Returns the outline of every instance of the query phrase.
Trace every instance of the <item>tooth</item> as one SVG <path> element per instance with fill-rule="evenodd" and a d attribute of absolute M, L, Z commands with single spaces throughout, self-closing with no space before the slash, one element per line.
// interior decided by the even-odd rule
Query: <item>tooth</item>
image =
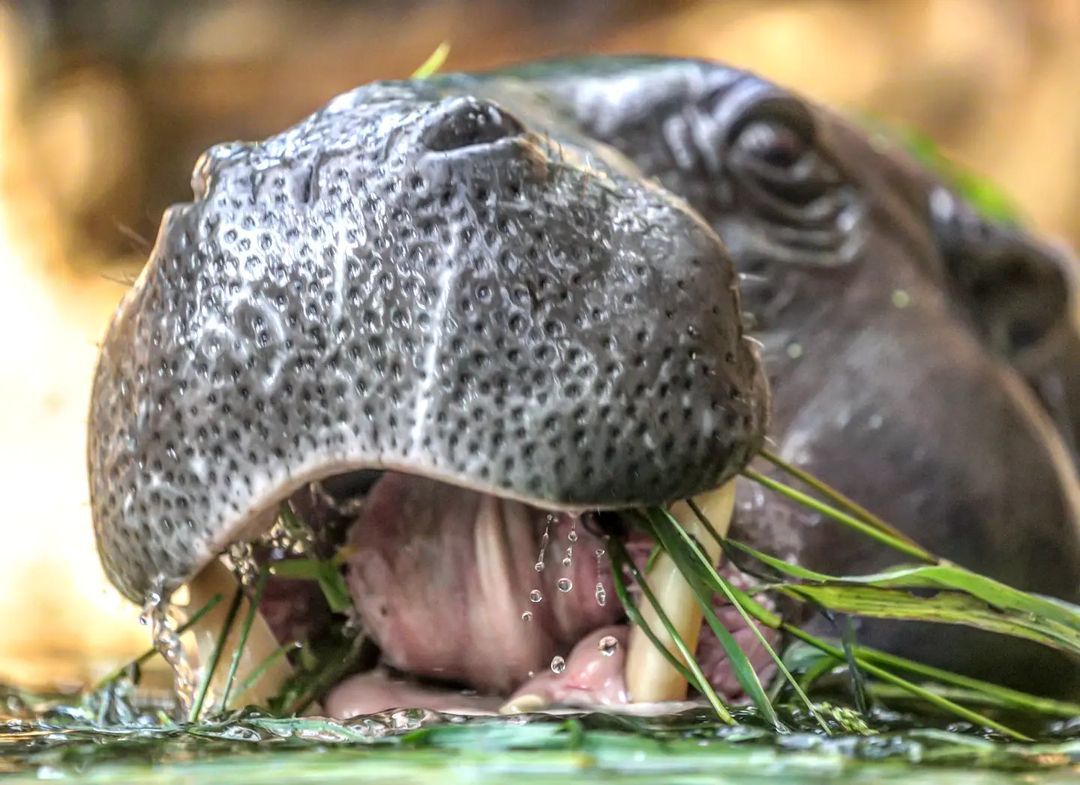
<path fill-rule="evenodd" d="M 627 651 L 626 684 L 633 702 L 685 701 L 688 686 L 685 679 L 653 644 L 640 627 L 635 625 L 631 630 Z M 667 554 L 660 553 L 646 579 L 657 600 L 690 651 L 695 651 L 703 619 L 703 615 L 692 590 Z M 735 495 L 735 481 L 730 481 L 716 490 L 697 496 L 694 500 L 720 536 L 726 536 L 730 527 Z M 721 549 L 686 502 L 678 502 L 668 510 L 687 533 L 696 538 L 715 565 L 719 562 Z M 679 660 L 683 660 L 652 606 L 645 598 L 639 601 L 640 611 L 645 622 L 658 638 Z"/>
<path fill-rule="evenodd" d="M 196 646 L 196 672 L 200 680 L 226 621 L 227 609 L 240 585 L 234 575 L 221 561 L 214 560 L 188 585 L 189 599 L 188 607 L 193 614 L 203 607 L 218 593 L 223 599 L 193 627 Z M 234 684 L 240 684 L 261 664 L 280 647 L 261 613 L 256 612 L 238 667 Z M 279 692 L 293 671 L 285 657 L 277 657 L 255 684 L 242 693 L 230 691 L 229 706 L 264 705 Z M 246 597 L 241 602 L 211 681 L 209 696 L 221 696 L 232 660 L 250 605 Z M 212 704 L 208 696 L 206 710 Z"/>
<path fill-rule="evenodd" d="M 527 713 L 539 711 L 548 707 L 551 703 L 545 698 L 536 694 L 524 694 L 511 699 L 499 709 L 499 713 L 505 715 Z"/>

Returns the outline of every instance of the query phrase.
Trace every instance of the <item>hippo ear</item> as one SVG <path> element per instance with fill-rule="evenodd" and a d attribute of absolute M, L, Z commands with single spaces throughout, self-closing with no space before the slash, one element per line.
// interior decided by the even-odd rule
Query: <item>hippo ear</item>
<path fill-rule="evenodd" d="M 1080 263 L 1067 249 L 1050 247 L 1013 226 L 987 220 L 976 213 L 970 205 L 942 186 L 931 195 L 931 219 L 950 285 L 986 344 L 1018 370 L 1041 398 L 1075 453 L 1080 436 L 1080 380 L 1074 370 L 1080 366 Z"/>

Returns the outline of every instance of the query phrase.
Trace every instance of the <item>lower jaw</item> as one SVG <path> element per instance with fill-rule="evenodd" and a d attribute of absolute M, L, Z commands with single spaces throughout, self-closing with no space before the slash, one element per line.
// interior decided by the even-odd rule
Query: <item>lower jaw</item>
<path fill-rule="evenodd" d="M 549 664 L 546 660 L 549 645 L 542 656 L 547 667 L 536 667 L 508 682 L 488 683 L 459 678 L 447 683 L 439 678 L 441 668 L 428 666 L 419 674 L 388 666 L 385 654 L 364 670 L 348 675 L 320 695 L 319 712 L 339 719 L 403 708 L 420 708 L 444 712 L 474 714 L 512 713 L 600 707 L 637 713 L 667 712 L 686 704 L 687 684 L 639 629 L 628 626 L 609 583 L 604 588 L 614 611 L 613 617 L 575 627 L 584 631 L 575 641 L 559 640 Z M 336 622 L 312 584 L 272 579 L 254 633 L 264 641 L 249 639 L 248 646 L 268 651 L 297 638 L 296 620 L 311 629 Z M 701 631 L 701 614 L 687 588 L 661 556 L 653 565 L 647 580 L 692 651 Z M 723 697 L 736 701 L 743 696 L 708 629 L 697 654 L 706 661 L 709 680 Z M 261 680 L 257 689 L 239 697 L 243 702 L 260 702 L 274 693 L 288 677 L 288 668 L 282 667 Z M 735 635 L 753 648 L 759 644 L 734 612 L 724 619 Z M 750 657 L 764 677 L 771 664 L 760 648 Z M 483 536 L 512 539 L 524 532 L 494 531 Z M 688 509 L 672 511 L 691 527 L 696 523 L 687 516 Z M 355 516 L 358 507 L 354 498 L 340 508 Z M 704 498 L 698 502 L 716 508 L 717 498 Z M 641 569 L 649 549 L 638 548 Z M 363 541 L 362 521 L 355 521 L 359 540 Z M 258 651 L 243 659 L 258 663 Z M 361 598 L 358 604 L 370 611 L 371 603 Z M 730 500 L 719 501 L 730 513 Z M 313 495 L 321 490 L 317 487 L 306 490 Z M 282 603 L 293 607 L 283 614 Z M 457 620 L 450 617 L 445 623 L 453 626 Z M 531 559 L 525 567 L 533 570 Z"/>

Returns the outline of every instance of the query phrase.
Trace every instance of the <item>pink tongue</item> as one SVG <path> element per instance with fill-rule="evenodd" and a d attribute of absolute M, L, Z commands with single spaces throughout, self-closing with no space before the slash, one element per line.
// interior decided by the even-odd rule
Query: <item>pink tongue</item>
<path fill-rule="evenodd" d="M 387 473 L 370 491 L 359 519 L 348 534 L 354 550 L 346 570 L 353 601 L 388 664 L 415 675 L 467 684 L 480 692 L 508 694 L 536 674 L 548 673 L 554 657 L 566 654 L 586 634 L 617 622 L 623 612 L 613 592 L 606 557 L 596 557 L 604 542 L 584 529 L 579 519 L 563 514 L 552 515 L 528 506 L 417 477 Z M 545 528 L 550 536 L 541 571 L 535 569 Z"/>
<path fill-rule="evenodd" d="M 536 675 L 520 687 L 511 698 L 510 703 L 516 703 L 524 696 L 536 696 L 549 706 L 577 706 L 616 705 L 629 703 L 629 696 L 624 678 L 625 650 L 630 631 L 626 625 L 603 627 L 591 633 L 579 641 L 564 662 L 556 661 L 556 666 Z"/>

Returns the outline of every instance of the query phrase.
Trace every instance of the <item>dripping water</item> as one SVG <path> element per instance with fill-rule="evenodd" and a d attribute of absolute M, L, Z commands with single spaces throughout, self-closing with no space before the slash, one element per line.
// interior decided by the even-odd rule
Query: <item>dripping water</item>
<path fill-rule="evenodd" d="M 550 538 L 550 530 L 552 525 L 555 520 L 555 516 L 549 513 L 546 518 L 545 524 L 541 539 L 538 556 L 534 568 L 537 572 L 541 572 L 545 569 L 546 553 Z"/>
<path fill-rule="evenodd" d="M 602 560 L 606 553 L 604 548 L 598 548 L 595 552 L 596 561 L 597 579 L 595 587 L 595 599 L 597 604 L 602 607 L 606 605 L 607 591 L 600 578 L 602 574 Z"/>
<path fill-rule="evenodd" d="M 153 646 L 169 666 L 173 673 L 175 690 L 180 716 L 186 716 L 194 701 L 196 678 L 183 647 L 180 636 L 177 632 L 177 621 L 171 613 L 171 605 L 162 588 L 162 583 L 159 579 L 152 590 L 147 594 L 140 619 L 141 623 L 150 627 Z"/>
<path fill-rule="evenodd" d="M 546 553 L 550 538 L 550 533 L 551 527 L 555 520 L 555 516 L 549 513 L 546 517 L 544 528 L 541 537 L 538 556 L 533 568 L 538 574 L 545 570 Z M 543 594 L 539 588 L 534 588 L 529 595 L 530 602 L 535 603 L 541 602 L 543 598 Z M 522 620 L 529 621 L 532 617 L 531 611 L 525 611 L 522 616 Z"/>
<path fill-rule="evenodd" d="M 567 545 L 565 556 L 562 561 L 563 566 L 569 568 L 572 564 L 572 560 L 574 545 L 578 538 L 576 528 L 578 519 L 574 518 L 571 522 L 571 527 L 567 535 L 568 547 Z"/>

